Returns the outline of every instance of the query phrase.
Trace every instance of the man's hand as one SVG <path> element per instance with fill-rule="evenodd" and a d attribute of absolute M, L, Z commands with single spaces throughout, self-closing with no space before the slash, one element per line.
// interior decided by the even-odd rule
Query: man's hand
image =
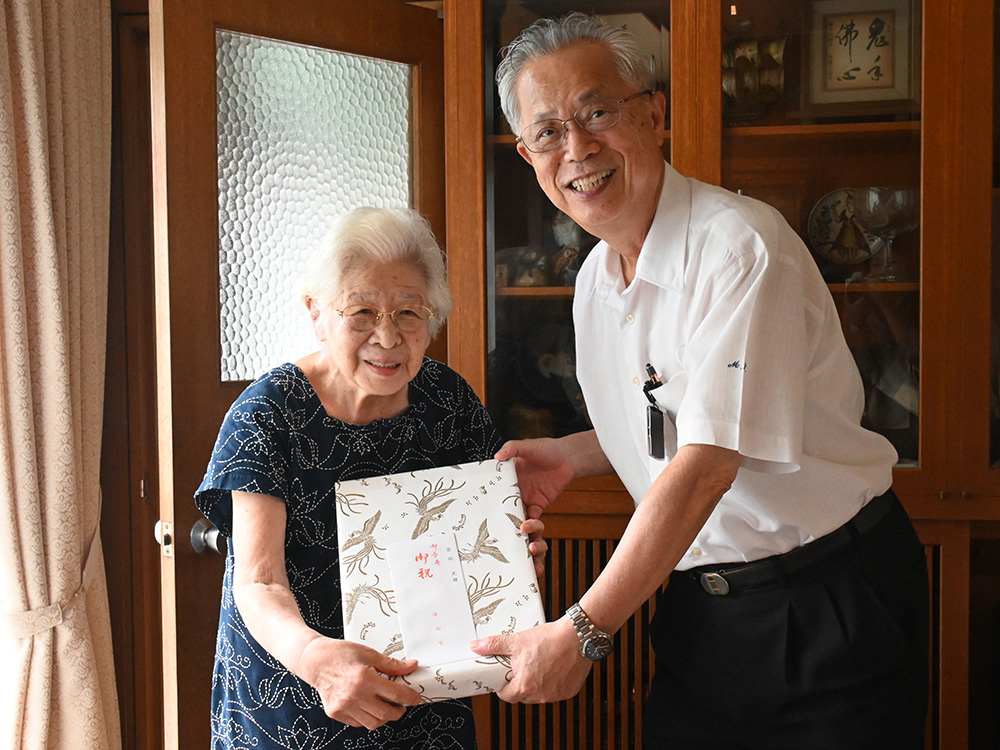
<path fill-rule="evenodd" d="M 568 618 L 564 617 L 557 621 L 537 626 L 531 629 L 510 635 L 492 636 L 475 641 L 469 646 L 479 655 L 510 654 L 513 676 L 504 688 L 498 692 L 498 698 L 511 703 L 541 703 L 568 699 L 576 695 L 582 687 L 593 664 L 581 655 L 578 636 Z"/>
<path fill-rule="evenodd" d="M 502 446 L 495 457 L 499 460 L 513 459 L 527 518 L 539 518 L 543 512 L 561 493 L 574 477 L 574 468 L 570 456 L 558 439 L 534 439 L 528 440 L 509 441 Z"/>

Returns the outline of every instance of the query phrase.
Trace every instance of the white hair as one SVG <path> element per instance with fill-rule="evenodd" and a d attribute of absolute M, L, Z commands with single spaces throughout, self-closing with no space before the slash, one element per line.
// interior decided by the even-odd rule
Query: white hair
<path fill-rule="evenodd" d="M 605 45 L 614 58 L 616 69 L 622 81 L 638 91 L 655 90 L 655 80 L 645 55 L 634 37 L 624 28 L 608 24 L 601 17 L 578 12 L 572 12 L 559 19 L 541 18 L 524 30 L 501 52 L 502 59 L 495 74 L 502 111 L 514 133 L 519 133 L 522 127 L 515 89 L 519 77 L 525 65 L 540 57 L 550 55 L 575 45 L 594 42 Z"/>
<path fill-rule="evenodd" d="M 444 255 L 426 219 L 415 210 L 362 207 L 353 210 L 341 217 L 324 238 L 299 283 L 299 296 L 305 302 L 311 299 L 325 305 L 339 297 L 342 276 L 353 269 L 371 263 L 409 263 L 418 269 L 424 278 L 427 304 L 437 314 L 428 322 L 431 339 L 437 334 L 451 312 L 452 296 L 448 285 Z"/>

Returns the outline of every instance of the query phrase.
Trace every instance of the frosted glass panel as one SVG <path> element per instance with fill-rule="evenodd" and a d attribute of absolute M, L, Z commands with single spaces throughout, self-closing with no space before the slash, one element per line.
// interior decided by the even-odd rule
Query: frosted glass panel
<path fill-rule="evenodd" d="M 221 380 L 251 380 L 268 369 L 318 348 L 303 306 L 294 297 L 295 283 L 310 254 L 337 217 L 357 206 L 404 207 L 410 204 L 410 113 L 411 69 L 405 64 L 345 54 L 220 30 L 216 32 L 217 62 Z"/>

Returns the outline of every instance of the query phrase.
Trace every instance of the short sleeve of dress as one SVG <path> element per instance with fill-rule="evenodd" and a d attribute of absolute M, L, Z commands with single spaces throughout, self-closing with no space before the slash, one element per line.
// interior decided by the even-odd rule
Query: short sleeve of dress
<path fill-rule="evenodd" d="M 195 495 L 196 506 L 226 536 L 232 535 L 232 490 L 270 495 L 287 501 L 289 476 L 286 445 L 289 433 L 290 394 L 283 392 L 275 370 L 251 384 L 232 405 L 223 422 L 204 478 Z"/>
<path fill-rule="evenodd" d="M 492 459 L 504 442 L 485 407 L 469 384 L 462 378 L 456 374 L 458 381 L 457 388 L 461 402 L 460 413 L 463 417 L 464 423 L 461 427 L 461 432 L 465 437 L 466 444 L 465 448 L 469 454 L 468 461 L 482 461 Z"/>

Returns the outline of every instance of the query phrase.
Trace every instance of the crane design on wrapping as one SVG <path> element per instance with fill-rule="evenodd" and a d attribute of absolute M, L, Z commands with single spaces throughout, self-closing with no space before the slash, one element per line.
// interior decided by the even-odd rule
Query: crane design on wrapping
<path fill-rule="evenodd" d="M 527 539 L 518 532 L 525 515 L 513 463 L 492 460 L 384 476 L 338 482 L 336 490 L 345 637 L 400 659 L 415 654 L 421 665 L 412 674 L 397 678 L 419 692 L 425 701 L 442 700 L 498 691 L 509 678 L 510 664 L 505 656 L 481 657 L 466 649 L 470 639 L 522 631 L 546 621 Z"/>

